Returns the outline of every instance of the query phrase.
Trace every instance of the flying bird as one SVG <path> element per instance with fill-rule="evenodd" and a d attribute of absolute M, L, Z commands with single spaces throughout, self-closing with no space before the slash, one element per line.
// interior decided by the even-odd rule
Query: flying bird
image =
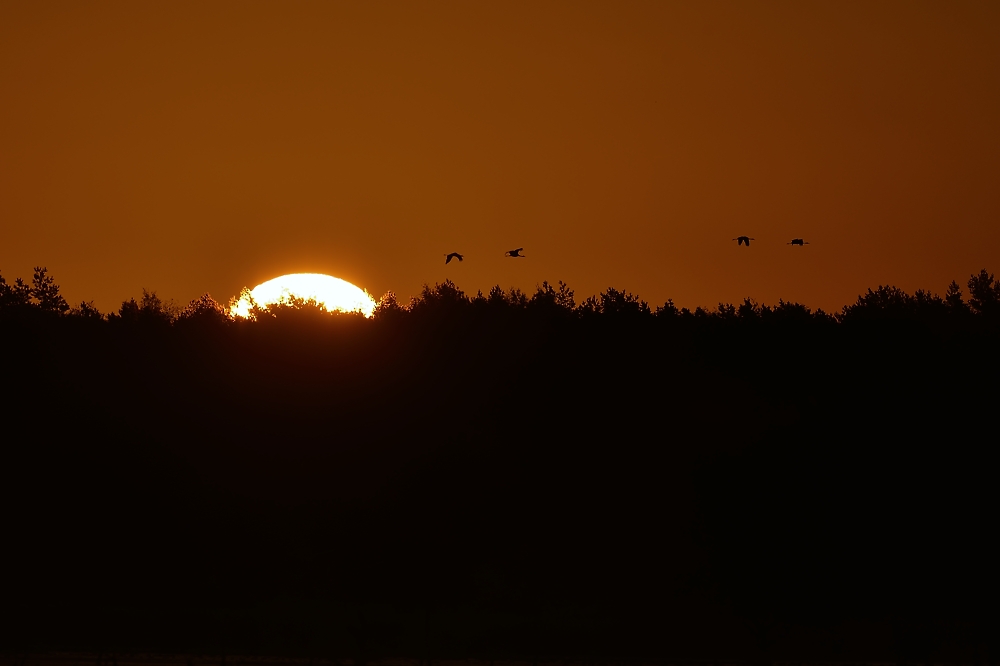
<path fill-rule="evenodd" d="M 791 240 L 788 244 L 793 245 L 797 245 L 801 246 L 805 244 L 809 244 L 811 243 L 807 242 L 800 238 L 796 238 Z"/>
<path fill-rule="evenodd" d="M 464 259 L 463 255 L 456 252 L 453 252 L 446 255 L 446 259 L 445 264 L 448 264 L 453 258 L 457 258 L 460 262 Z"/>
<path fill-rule="evenodd" d="M 519 253 L 524 249 L 523 247 L 512 250 L 505 252 L 505 256 L 509 257 L 518 258 L 526 258 Z"/>
<path fill-rule="evenodd" d="M 737 240 L 738 245 L 744 245 L 749 246 L 751 241 L 756 239 L 746 236 L 740 236 L 731 240 Z"/>

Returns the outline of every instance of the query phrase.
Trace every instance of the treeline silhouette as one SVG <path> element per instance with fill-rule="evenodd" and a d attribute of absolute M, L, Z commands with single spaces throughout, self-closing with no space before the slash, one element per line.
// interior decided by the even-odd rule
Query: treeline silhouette
<path fill-rule="evenodd" d="M 862 659 L 993 661 L 997 657 L 996 466 L 1000 324 L 1000 283 L 986 270 L 938 295 L 879 286 L 834 315 L 793 302 L 721 304 L 715 309 L 652 306 L 631 293 L 611 289 L 578 303 L 565 283 L 467 296 L 452 282 L 429 286 L 406 304 L 387 293 L 370 320 L 358 314 L 332 314 L 301 300 L 255 311 L 255 320 L 234 319 L 208 294 L 182 307 L 147 291 L 105 316 L 88 301 L 71 308 L 45 269 L 37 267 L 30 282 L 0 280 L 0 342 L 4 367 L 0 396 L 4 459 L 0 519 L 5 565 L 0 621 L 1 648 L 190 651 L 287 654 L 365 660 L 382 656 L 621 659 Z"/>

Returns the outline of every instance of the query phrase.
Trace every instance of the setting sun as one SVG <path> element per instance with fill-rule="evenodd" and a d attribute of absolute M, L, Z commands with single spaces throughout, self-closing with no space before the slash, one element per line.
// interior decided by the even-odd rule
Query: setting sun
<path fill-rule="evenodd" d="M 293 297 L 305 300 L 314 300 L 328 311 L 341 311 L 348 312 L 359 311 L 367 317 L 371 316 L 376 305 L 374 299 L 364 290 L 344 280 L 324 274 L 301 273 L 284 275 L 267 281 L 242 294 L 240 298 L 231 306 L 231 313 L 236 316 L 248 317 L 253 304 L 263 307 L 288 300 Z"/>

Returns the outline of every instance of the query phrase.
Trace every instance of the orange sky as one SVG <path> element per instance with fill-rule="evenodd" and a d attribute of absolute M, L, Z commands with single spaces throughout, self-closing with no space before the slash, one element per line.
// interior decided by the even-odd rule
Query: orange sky
<path fill-rule="evenodd" d="M 91 298 L 105 312 L 147 288 L 182 302 L 208 291 L 221 300 L 283 272 L 325 272 L 381 294 L 390 288 L 403 298 L 449 276 L 467 292 L 565 279 L 581 298 L 612 286 L 630 290 L 656 305 L 668 298 L 689 307 L 753 297 L 768 304 L 782 298 L 835 310 L 878 283 L 938 291 L 984 267 L 1000 273 L 1000 2 L 523 2 L 14 2 L 0 0 L 0 271 L 9 280 L 46 264 L 72 302 Z M 466 262 L 444 266 L 444 252 L 466 253 Z M 528 260 L 504 259 L 503 251 L 521 245 Z M 748 249 L 730 239 L 743 233 L 758 239 Z M 806 248 L 785 245 L 793 236 L 812 241 Z"/>

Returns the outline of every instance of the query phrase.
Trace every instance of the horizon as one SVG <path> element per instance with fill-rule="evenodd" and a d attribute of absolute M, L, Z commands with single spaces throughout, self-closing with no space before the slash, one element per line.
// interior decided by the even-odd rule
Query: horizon
<path fill-rule="evenodd" d="M 270 279 L 252 289 L 246 287 L 236 295 L 222 301 L 207 291 L 186 303 L 144 288 L 140 300 L 133 296 L 123 301 L 118 309 L 102 310 L 91 301 L 74 304 L 66 301 L 61 286 L 45 267 L 35 267 L 32 280 L 18 276 L 8 281 L 0 270 L 0 294 L 13 296 L 12 306 L 25 297 L 25 304 L 41 305 L 47 311 L 60 299 L 64 306 L 50 310 L 59 314 L 99 314 L 106 320 L 148 301 L 172 321 L 186 309 L 220 308 L 229 319 L 254 319 L 250 309 L 258 307 L 266 311 L 272 306 L 316 307 L 331 313 L 359 313 L 370 319 L 387 302 L 391 308 L 409 310 L 425 301 L 429 294 L 451 293 L 470 304 L 491 298 L 497 289 L 509 306 L 518 303 L 522 306 L 540 296 L 545 300 L 565 292 L 574 303 L 573 312 L 584 312 L 608 296 L 613 300 L 623 298 L 639 307 L 647 306 L 649 314 L 657 315 L 662 311 L 684 314 L 703 312 L 709 315 L 734 313 L 737 306 L 749 304 L 758 312 L 775 310 L 782 306 L 795 306 L 813 314 L 839 320 L 858 306 L 874 305 L 876 309 L 884 309 L 888 303 L 878 301 L 898 294 L 920 308 L 933 301 L 948 308 L 973 306 L 978 313 L 984 299 L 992 304 L 1000 293 L 1000 281 L 985 268 L 961 281 L 952 279 L 944 293 L 920 288 L 911 292 L 891 284 L 882 284 L 868 288 L 853 302 L 833 310 L 785 299 L 770 303 L 747 296 L 737 301 L 689 307 L 669 299 L 660 304 L 647 301 L 639 294 L 611 287 L 591 295 L 581 295 L 563 281 L 541 282 L 532 290 L 494 285 L 485 291 L 469 292 L 450 279 L 430 285 L 425 283 L 417 294 L 403 297 L 390 290 L 377 299 L 365 290 L 335 277 L 321 274 L 291 274 Z M 20 283 L 25 291 L 18 297 L 14 282 Z"/>
<path fill-rule="evenodd" d="M 493 288 L 500 288 L 505 294 L 515 290 L 530 296 L 546 284 L 555 287 L 562 283 L 573 292 L 578 306 L 588 297 L 598 297 L 603 293 L 612 290 L 633 296 L 645 303 L 655 312 L 657 308 L 672 303 L 677 309 L 694 311 L 700 309 L 712 312 L 722 305 L 734 305 L 748 301 L 760 306 L 776 306 L 779 302 L 804 306 L 815 312 L 822 311 L 831 315 L 837 315 L 854 305 L 868 293 L 884 288 L 897 288 L 910 295 L 923 292 L 942 299 L 952 283 L 957 284 L 965 299 L 968 295 L 968 281 L 984 272 L 993 276 L 985 267 L 963 279 L 954 278 L 941 290 L 919 287 L 913 290 L 905 289 L 891 282 L 870 286 L 858 294 L 854 300 L 832 309 L 805 302 L 779 298 L 769 302 L 748 295 L 733 301 L 719 301 L 713 304 L 686 304 L 669 297 L 660 303 L 645 299 L 642 294 L 612 285 L 592 294 L 582 294 L 576 291 L 573 286 L 561 280 L 551 281 L 545 279 L 526 289 L 516 286 L 505 287 L 498 283 L 473 291 L 463 288 L 461 284 L 449 278 L 433 283 L 424 283 L 416 293 L 404 295 L 390 289 L 380 295 L 373 294 L 361 285 L 351 285 L 365 292 L 377 305 L 390 293 L 404 309 L 412 302 L 419 299 L 423 291 L 449 283 L 455 286 L 465 297 L 472 299 L 478 296 L 486 296 Z M 122 305 L 138 298 L 146 292 L 180 308 L 196 302 L 203 296 L 207 295 L 229 311 L 240 301 L 245 292 L 249 292 L 261 284 L 254 287 L 246 286 L 232 296 L 220 298 L 208 291 L 203 291 L 189 300 L 182 300 L 156 290 L 143 287 L 117 305 L 106 309 L 101 307 L 94 299 L 81 299 L 83 303 L 94 306 L 104 315 L 117 312 Z M 65 285 L 45 266 L 41 266 L 55 282 L 64 298 L 67 291 Z M 31 280 L 23 275 L 5 275 L 0 267 L 0 276 L 9 284 L 18 278 L 29 284 Z M 305 274 L 292 274 L 271 277 L 262 284 L 295 275 Z M 67 300 L 71 308 L 79 308 L 80 301 Z M 307 302 L 316 298 L 300 297 Z M 338 276 L 323 276 L 333 277 L 342 282 Z"/>
<path fill-rule="evenodd" d="M 752 297 L 766 303 L 786 299 L 833 311 L 877 283 L 936 290 L 1000 257 L 1000 202 L 994 185 L 1000 172 L 1000 6 L 988 2 L 762 3 L 735 5 L 629 2 L 378 5 L 303 2 L 292 8 L 262 3 L 31 3 L 8 0 L 0 5 L 0 80 L 7 102 L 0 110 L 0 219 L 5 220 L 0 269 L 17 276 L 43 264 L 67 286 L 66 296 L 109 310 L 144 287 L 186 302 L 207 291 L 225 298 L 274 276 L 304 272 L 327 273 L 377 293 L 411 294 L 449 277 L 472 292 L 498 284 L 526 290 L 556 275 L 588 295 L 615 284 L 658 304 L 670 298 L 687 307 Z M 528 259 L 510 263 L 502 252 L 522 245 Z M 469 256 L 461 266 L 440 261 L 451 251 Z M 757 239 L 750 248 L 729 240 L 741 234 Z M 793 237 L 811 241 L 806 247 L 786 246 Z"/>

